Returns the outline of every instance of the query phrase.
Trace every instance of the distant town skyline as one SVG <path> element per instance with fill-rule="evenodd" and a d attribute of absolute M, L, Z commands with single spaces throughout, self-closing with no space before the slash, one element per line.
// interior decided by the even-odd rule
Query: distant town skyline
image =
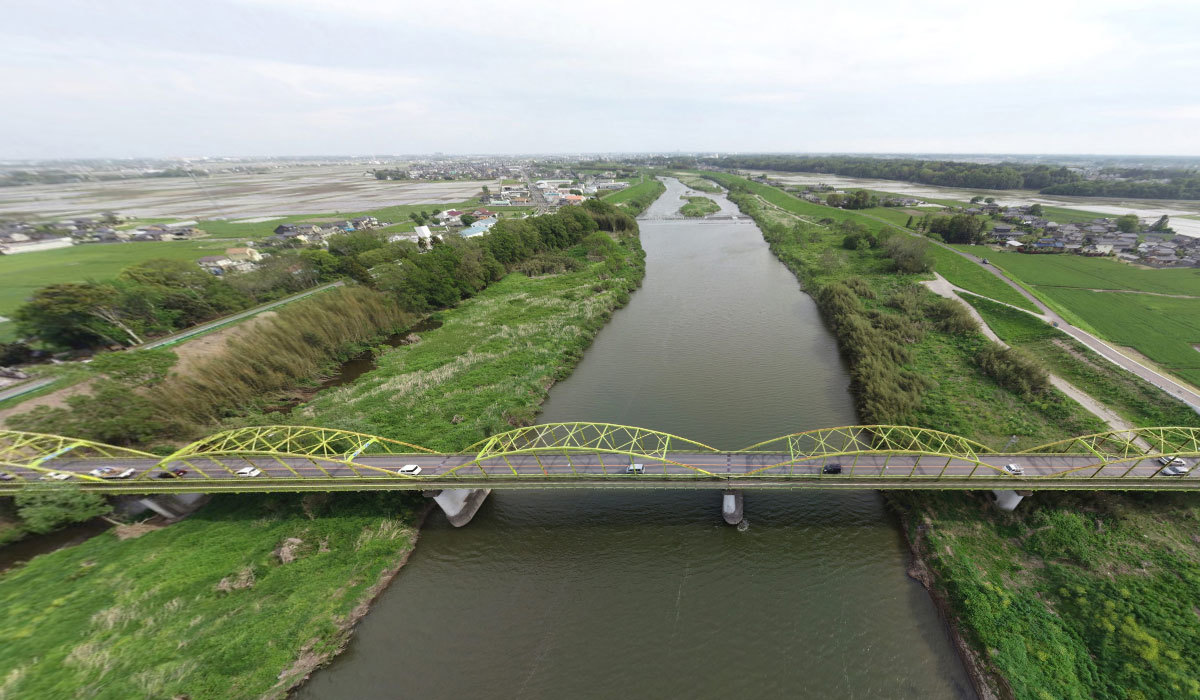
<path fill-rule="evenodd" d="M 191 6 L 117 0 L 103 5 L 66 0 L 48 6 L 12 5 L 0 30 L 0 69 L 10 109 L 0 115 L 0 159 L 256 156 L 296 154 L 471 154 L 731 151 L 943 154 L 1200 155 L 1200 98 L 1188 87 L 1200 72 L 1200 45 L 1191 34 L 1200 23 L 1200 4 L 1184 0 L 1117 1 L 1017 0 L 998 8 L 932 0 L 901 4 L 870 0 L 851 7 L 759 0 L 733 6 L 697 3 L 682 9 L 618 0 L 599 6 L 500 7 L 486 2 L 413 3 L 366 0 L 342 7 L 312 0 L 222 0 Z"/>

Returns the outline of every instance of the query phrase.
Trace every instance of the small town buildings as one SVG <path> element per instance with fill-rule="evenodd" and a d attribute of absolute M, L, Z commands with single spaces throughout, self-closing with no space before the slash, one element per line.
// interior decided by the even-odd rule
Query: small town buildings
<path fill-rule="evenodd" d="M 498 221 L 496 218 L 485 218 L 462 230 L 459 234 L 465 238 L 481 235 L 488 232 Z"/>
<path fill-rule="evenodd" d="M 263 258 L 262 254 L 254 248 L 246 247 L 240 247 L 238 248 L 230 248 L 226 249 L 225 254 L 229 259 L 235 262 L 260 262 Z"/>

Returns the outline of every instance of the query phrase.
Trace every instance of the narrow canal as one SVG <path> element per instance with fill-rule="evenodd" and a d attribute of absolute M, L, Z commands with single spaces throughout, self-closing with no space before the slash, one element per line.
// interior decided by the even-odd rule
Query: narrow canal
<path fill-rule="evenodd" d="M 969 683 L 927 593 L 904 574 L 908 553 L 896 523 L 876 492 L 747 492 L 745 506 L 750 528 L 742 532 L 721 522 L 719 492 L 652 491 L 634 492 L 494 492 L 470 525 L 454 530 L 439 513 L 432 516 L 410 561 L 360 625 L 348 650 L 295 694 L 302 699 L 487 698 L 972 697 Z M 674 216 L 686 187 L 670 178 L 667 191 L 644 215 L 640 228 L 648 265 L 645 285 L 599 335 L 572 377 L 553 388 L 541 421 L 593 420 L 652 427 L 725 448 L 738 448 L 788 432 L 855 422 L 847 374 L 811 300 L 769 250 L 750 220 L 685 220 Z M 717 195 L 724 216 L 737 209 Z"/>

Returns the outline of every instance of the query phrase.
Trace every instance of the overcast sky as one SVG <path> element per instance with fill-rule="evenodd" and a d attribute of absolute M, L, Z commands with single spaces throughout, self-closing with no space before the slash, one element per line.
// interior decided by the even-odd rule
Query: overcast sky
<path fill-rule="evenodd" d="M 1012 0 L 1002 3 L 933 0 L 661 2 L 655 0 L 539 3 L 442 0 L 208 0 L 197 2 L 54 0 L 6 3 L 0 28 L 0 158 L 325 154 L 471 153 L 714 150 L 768 151 L 1200 154 L 1200 3 L 1196 0 Z"/>

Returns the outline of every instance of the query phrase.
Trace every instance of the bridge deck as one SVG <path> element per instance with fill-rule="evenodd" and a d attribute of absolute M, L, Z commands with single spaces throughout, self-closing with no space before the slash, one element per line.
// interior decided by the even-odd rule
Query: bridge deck
<path fill-rule="evenodd" d="M 630 458 L 612 453 L 573 452 L 562 454 L 519 454 L 480 460 L 472 454 L 403 454 L 324 457 L 232 456 L 196 455 L 173 461 L 131 458 L 71 459 L 69 453 L 30 465 L 10 465 L 3 468 L 15 478 L 0 482 L 0 493 L 10 493 L 46 477 L 46 469 L 69 474 L 83 489 L 113 493 L 367 490 L 469 488 L 547 488 L 852 489 L 1183 490 L 1200 488 L 1200 476 L 1164 476 L 1160 462 L 1151 455 L 1110 463 L 1091 455 L 989 454 L 966 458 L 897 453 L 851 455 L 795 461 L 785 453 L 665 453 L 656 458 L 636 458 L 644 467 L 643 474 L 626 474 Z M 96 478 L 87 473 L 102 466 L 137 471 L 128 479 Z M 421 466 L 420 476 L 400 475 L 395 471 L 407 463 Z M 1024 476 L 1007 475 L 1001 467 L 1012 462 L 1023 466 Z M 258 477 L 238 476 L 236 471 L 250 465 L 262 471 Z M 842 474 L 824 474 L 822 467 L 836 462 L 842 466 Z M 183 477 L 165 477 L 165 469 L 187 469 Z"/>

